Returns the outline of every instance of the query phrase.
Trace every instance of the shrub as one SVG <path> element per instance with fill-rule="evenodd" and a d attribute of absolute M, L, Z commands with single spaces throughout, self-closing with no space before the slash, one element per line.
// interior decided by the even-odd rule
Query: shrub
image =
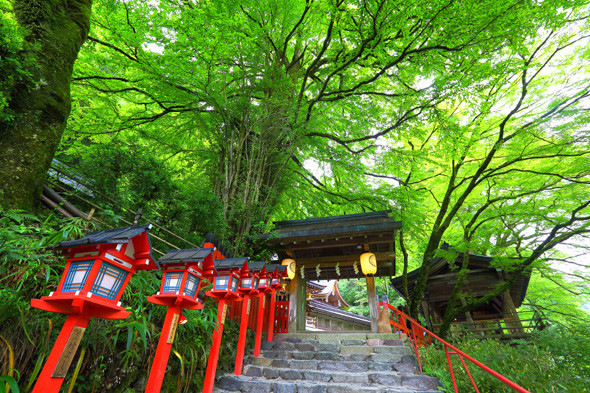
<path fill-rule="evenodd" d="M 527 341 L 522 340 L 504 343 L 494 340 L 483 340 L 474 336 L 453 344 L 461 350 L 517 384 L 533 392 L 574 392 L 590 391 L 590 367 L 587 361 L 590 357 L 590 335 L 587 327 L 569 328 L 552 326 L 543 331 L 536 333 Z M 423 368 L 426 373 L 438 377 L 443 384 L 445 392 L 454 392 L 451 378 L 444 349 L 434 345 L 428 348 L 420 350 Z M 465 361 L 481 393 L 513 392 L 513 390 L 470 362 Z M 469 392 L 474 390 L 457 355 L 450 355 L 459 392 Z"/>
<path fill-rule="evenodd" d="M 59 220 L 51 216 L 43 220 L 17 211 L 5 211 L 0 208 L 0 336 L 6 340 L 0 339 L 0 365 L 9 364 L 5 360 L 12 356 L 10 371 L 14 376 L 14 382 L 4 375 L 0 382 L 18 383 L 21 392 L 28 392 L 35 382 L 65 320 L 65 316 L 31 308 L 30 299 L 46 295 L 57 286 L 65 265 L 64 260 L 46 251 L 45 247 L 69 238 L 83 236 L 86 223 L 81 220 Z M 87 329 L 63 386 L 68 386 L 73 380 L 73 392 L 84 393 L 107 391 L 113 393 L 144 391 L 167 308 L 148 303 L 146 297 L 159 290 L 160 278 L 158 272 L 138 272 L 133 277 L 121 300 L 132 313 L 126 320 L 92 319 Z M 216 322 L 217 309 L 215 301 L 209 300 L 201 311 L 185 311 L 188 322 L 178 329 L 161 392 L 177 392 L 198 391 L 203 382 L 211 336 Z M 235 360 L 239 323 L 227 319 L 218 369 L 231 370 Z M 79 363 L 79 374 L 73 373 Z M 7 371 L 0 366 L 0 374 Z M 251 335 L 246 346 L 251 346 Z"/>

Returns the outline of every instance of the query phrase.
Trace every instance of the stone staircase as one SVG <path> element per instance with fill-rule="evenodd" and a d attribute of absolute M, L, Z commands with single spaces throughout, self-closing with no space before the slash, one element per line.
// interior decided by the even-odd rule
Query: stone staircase
<path fill-rule="evenodd" d="M 214 392 L 277 393 L 344 393 L 363 392 L 386 393 L 435 393 L 440 384 L 437 378 L 419 374 L 415 354 L 406 344 L 406 339 L 393 334 L 353 333 L 299 333 L 276 335 L 274 343 L 263 342 L 261 357 L 247 356 L 242 376 L 230 374 L 218 377 Z"/>

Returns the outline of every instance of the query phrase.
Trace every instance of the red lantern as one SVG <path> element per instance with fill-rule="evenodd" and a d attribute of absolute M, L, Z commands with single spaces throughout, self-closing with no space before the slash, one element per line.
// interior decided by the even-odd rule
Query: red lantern
<path fill-rule="evenodd" d="M 218 274 L 213 283 L 213 289 L 207 292 L 208 296 L 218 299 L 218 324 L 213 334 L 211 348 L 205 376 L 203 392 L 208 393 L 212 392 L 219 355 L 221 340 L 227 309 L 227 302 L 233 300 L 242 301 L 242 295 L 239 290 L 241 275 L 244 272 L 249 270 L 247 257 L 239 258 L 227 258 L 215 260 L 214 269 Z"/>
<path fill-rule="evenodd" d="M 200 248 L 202 249 L 179 250 L 171 250 L 158 261 L 163 271 L 162 280 L 160 290 L 156 295 L 148 297 L 148 301 L 155 304 L 168 306 L 167 312 L 146 389 L 146 393 L 153 393 L 160 392 L 169 356 L 178 324 L 185 324 L 187 320 L 182 313 L 182 309 L 200 309 L 204 306 L 198 296 L 204 276 L 204 270 L 208 270 L 208 277 L 215 276 L 215 271 L 210 268 L 213 264 L 213 254 L 214 248 Z"/>
<path fill-rule="evenodd" d="M 248 257 L 242 257 L 238 258 L 228 258 L 216 260 L 215 261 L 214 267 L 218 274 L 213 283 L 213 289 L 206 293 L 209 296 L 219 299 L 232 300 L 236 300 L 241 298 L 239 290 L 241 276 L 240 272 L 244 269 L 248 270 Z"/>
<path fill-rule="evenodd" d="M 66 267 L 56 291 L 39 299 L 31 299 L 31 306 L 48 311 L 69 314 L 34 388 L 32 393 L 57 393 L 61 385 L 89 321 L 91 317 L 114 319 L 124 319 L 130 314 L 120 303 L 120 299 L 134 271 L 154 269 L 158 267 L 151 254 L 151 248 L 148 232 L 152 225 L 124 227 L 89 233 L 83 239 L 61 242 L 55 249 L 61 249 L 67 256 Z"/>

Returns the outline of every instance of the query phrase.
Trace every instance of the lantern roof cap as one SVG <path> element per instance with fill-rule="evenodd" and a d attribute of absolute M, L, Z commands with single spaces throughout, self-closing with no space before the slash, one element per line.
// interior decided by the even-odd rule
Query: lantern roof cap
<path fill-rule="evenodd" d="M 266 263 L 267 262 L 251 262 L 249 261 L 248 263 L 250 271 L 261 271 L 267 266 Z"/>
<path fill-rule="evenodd" d="M 159 259 L 159 265 L 179 265 L 183 264 L 187 265 L 196 263 L 204 261 L 204 259 L 214 251 L 214 248 L 197 248 L 193 249 L 168 250 L 166 254 Z"/>
<path fill-rule="evenodd" d="M 58 246 L 51 247 L 49 248 L 55 250 L 92 245 L 110 243 L 128 243 L 133 238 L 151 229 L 152 227 L 151 223 L 146 225 L 138 225 L 120 228 L 114 228 L 106 230 L 91 232 L 81 239 L 60 242 Z"/>
<path fill-rule="evenodd" d="M 272 264 L 268 264 L 267 266 L 266 264 L 267 272 L 271 273 L 275 273 L 275 271 L 278 271 L 279 273 L 286 272 L 287 270 L 287 265 Z"/>
<path fill-rule="evenodd" d="M 248 262 L 249 257 L 240 257 L 236 258 L 215 259 L 214 266 L 216 270 L 238 269 L 242 268 L 244 264 Z"/>

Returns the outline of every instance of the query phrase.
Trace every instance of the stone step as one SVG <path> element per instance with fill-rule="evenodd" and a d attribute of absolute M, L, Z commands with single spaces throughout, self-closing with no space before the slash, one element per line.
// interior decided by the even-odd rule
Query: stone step
<path fill-rule="evenodd" d="M 409 347 L 403 346 L 379 346 L 375 347 L 367 346 L 331 346 L 331 344 L 322 344 L 314 349 L 308 346 L 311 344 L 302 344 L 280 343 L 271 350 L 266 350 L 262 351 L 262 356 L 267 358 L 276 359 L 288 359 L 309 360 L 313 359 L 322 360 L 354 360 L 359 361 L 376 359 L 380 357 L 387 359 L 388 362 L 400 362 L 404 356 L 413 356 L 413 352 Z M 291 347 L 284 347 L 288 344 Z"/>
<path fill-rule="evenodd" d="M 287 368 L 283 369 L 268 367 L 248 366 L 243 369 L 243 375 L 250 377 L 258 377 L 270 380 L 278 379 L 295 381 L 322 382 L 365 384 L 392 386 L 402 386 L 409 380 L 424 386 L 432 385 L 436 387 L 439 381 L 433 381 L 431 377 L 424 375 L 415 375 L 412 373 L 404 373 L 388 371 L 378 371 L 374 369 L 353 371 L 349 369 L 340 371 L 335 371 L 331 369 L 322 367 L 318 370 L 312 370 L 306 369 L 300 370 Z"/>
<path fill-rule="evenodd" d="M 396 334 L 352 333 L 312 333 L 297 333 L 275 336 L 275 342 L 262 342 L 262 353 L 260 357 L 246 356 L 242 375 L 237 376 L 230 374 L 218 378 L 214 392 L 220 393 L 231 392 L 256 393 L 354 393 L 358 392 L 389 393 L 435 393 L 440 385 L 438 379 L 426 375 L 418 374 L 418 364 L 413 350 L 406 345 L 407 339 Z"/>
<path fill-rule="evenodd" d="M 334 339 L 334 343 L 318 342 L 317 340 L 307 339 L 299 339 L 295 338 L 277 342 L 263 342 L 261 346 L 262 350 L 271 350 L 292 351 L 296 350 L 303 351 L 337 351 L 341 348 L 356 347 L 376 348 L 389 347 L 402 347 L 406 345 L 405 340 L 397 339 L 385 340 L 375 339 L 371 339 L 364 341 L 355 339 L 338 341 Z"/>
<path fill-rule="evenodd" d="M 413 355 L 405 355 L 401 357 L 396 357 L 394 361 L 381 362 L 377 361 L 357 360 L 352 359 L 348 360 L 328 360 L 306 359 L 302 360 L 298 359 L 275 359 L 264 357 L 258 357 L 250 356 L 245 359 L 245 364 L 258 367 L 281 369 L 304 370 L 348 371 L 354 372 L 373 371 L 394 371 L 408 373 L 416 373 L 418 369 L 417 361 Z"/>
<path fill-rule="evenodd" d="M 360 392 L 393 393 L 435 392 L 439 384 L 437 378 L 421 375 L 401 374 L 399 382 L 394 386 L 377 385 L 373 383 L 363 382 L 352 382 L 348 381 L 340 382 L 332 382 L 297 380 L 286 380 L 282 379 L 270 380 L 258 377 L 225 375 L 219 378 L 216 383 L 217 388 L 224 391 L 251 393 L 352 393 Z M 340 373 L 344 376 L 346 373 Z"/>
<path fill-rule="evenodd" d="M 291 342 L 298 342 L 298 340 L 310 342 L 314 341 L 318 343 L 322 343 L 342 345 L 347 345 L 346 342 L 360 342 L 367 343 L 370 345 L 393 345 L 391 344 L 387 344 L 388 341 L 395 340 L 403 342 L 407 341 L 406 335 L 402 334 L 366 333 L 345 333 L 331 332 L 327 333 L 309 332 L 299 333 L 278 334 L 274 336 L 274 342 L 280 342 L 284 341 Z M 362 344 L 352 344 L 355 345 L 364 345 Z M 396 346 L 400 344 L 392 344 Z"/>

